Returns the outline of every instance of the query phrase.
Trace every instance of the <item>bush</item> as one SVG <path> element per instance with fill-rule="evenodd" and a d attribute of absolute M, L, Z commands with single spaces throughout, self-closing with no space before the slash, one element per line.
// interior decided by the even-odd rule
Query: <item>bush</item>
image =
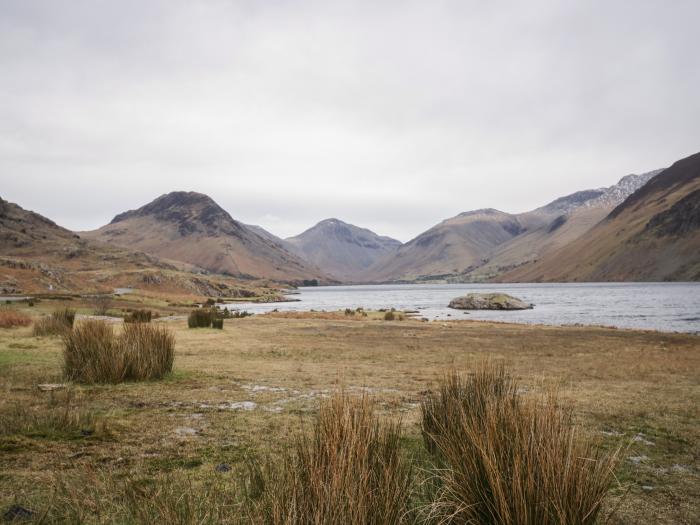
<path fill-rule="evenodd" d="M 217 329 L 223 329 L 224 319 L 218 318 L 214 319 L 212 319 L 212 328 Z"/>
<path fill-rule="evenodd" d="M 152 318 L 152 312 L 149 310 L 134 310 L 124 317 L 124 323 L 147 323 L 151 322 Z"/>
<path fill-rule="evenodd" d="M 87 383 L 116 383 L 128 380 L 146 380 L 159 379 L 172 370 L 174 355 L 174 337 L 166 328 L 143 323 L 135 323 L 125 324 L 122 335 L 116 336 L 111 326 L 102 321 L 89 320 L 81 323 L 65 336 L 64 365 L 65 376 L 71 380 Z"/>
<path fill-rule="evenodd" d="M 408 522 L 409 507 L 412 494 L 410 489 L 413 477 L 410 461 L 402 454 L 400 446 L 401 432 L 399 424 L 380 424 L 375 416 L 373 403 L 367 397 L 351 398 L 342 394 L 337 394 L 322 403 L 314 427 L 313 436 L 299 439 L 296 445 L 296 454 L 285 457 L 277 469 L 271 468 L 255 472 L 252 496 L 259 499 L 251 514 L 256 522 L 270 524 L 306 523 L 381 524 L 400 524 Z"/>
<path fill-rule="evenodd" d="M 212 326 L 212 320 L 216 318 L 216 313 L 214 310 L 207 308 L 197 308 L 199 309 L 192 310 L 188 318 L 188 328 L 207 328 Z"/>
<path fill-rule="evenodd" d="M 13 309 L 2 307 L 4 308 L 0 308 L 0 328 L 11 328 L 30 325 L 32 321 L 30 316 L 19 311 Z"/>
<path fill-rule="evenodd" d="M 606 456 L 593 443 L 582 438 L 572 424 L 570 408 L 562 406 L 555 393 L 540 397 L 521 396 L 515 380 L 501 368 L 487 365 L 468 378 L 452 373 L 442 381 L 438 391 L 429 394 L 422 404 L 422 428 L 426 444 L 434 456 L 437 488 L 434 500 L 428 507 L 429 520 L 460 524 L 595 524 L 605 496 L 614 478 L 613 469 L 617 462 L 617 452 Z"/>
<path fill-rule="evenodd" d="M 384 320 L 387 321 L 393 321 L 397 318 L 396 317 L 393 311 L 386 311 L 384 315 Z"/>
<path fill-rule="evenodd" d="M 33 330 L 33 336 L 40 336 L 63 335 L 72 329 L 75 319 L 76 314 L 75 310 L 64 308 L 53 312 L 50 316 L 42 318 L 35 322 Z"/>
<path fill-rule="evenodd" d="M 346 308 L 344 312 L 345 315 L 348 316 L 353 316 L 355 315 L 355 311 L 349 308 Z"/>
<path fill-rule="evenodd" d="M 234 311 L 231 315 L 232 318 L 244 318 L 250 316 L 254 315 L 253 314 L 247 311 L 237 311 Z"/>

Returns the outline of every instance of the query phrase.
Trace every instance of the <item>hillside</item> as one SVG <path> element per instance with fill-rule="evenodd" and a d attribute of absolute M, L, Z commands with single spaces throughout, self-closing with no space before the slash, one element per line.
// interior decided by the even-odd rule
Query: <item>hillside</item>
<path fill-rule="evenodd" d="M 199 296 L 217 296 L 238 297 L 252 294 L 251 287 L 227 278 L 201 275 L 190 265 L 173 261 L 164 261 L 146 254 L 85 239 L 38 214 L 24 209 L 18 205 L 0 199 L 0 293 L 7 294 L 40 293 L 77 293 L 110 292 L 115 288 L 137 288 L 159 293 Z"/>
<path fill-rule="evenodd" d="M 286 239 L 286 244 L 300 256 L 312 263 L 326 273 L 345 282 L 351 282 L 361 280 L 367 268 L 380 258 L 394 251 L 401 245 L 400 241 L 384 236 L 380 236 L 369 230 L 352 225 L 336 219 L 328 219 L 320 222 L 297 236 Z"/>
<path fill-rule="evenodd" d="M 678 161 L 655 177 L 611 211 L 602 221 L 577 239 L 531 263 L 506 273 L 498 278 L 502 281 L 637 281 L 700 280 L 700 153 Z"/>
<path fill-rule="evenodd" d="M 444 221 L 433 227 L 379 260 L 369 268 L 365 274 L 366 279 L 374 281 L 409 280 L 418 280 L 427 277 L 461 274 L 470 268 L 483 264 L 485 256 L 497 246 L 513 238 L 523 232 L 523 227 L 514 216 L 491 208 L 464 213 Z"/>
<path fill-rule="evenodd" d="M 193 192 L 172 192 L 158 198 L 141 208 L 119 214 L 108 225 L 91 232 L 84 232 L 84 236 L 115 245 L 129 247 L 160 257 L 189 263 L 213 272 L 244 278 L 265 278 L 288 282 L 299 282 L 309 279 L 325 280 L 326 276 L 322 272 L 271 240 L 262 236 L 234 219 L 208 196 Z"/>
<path fill-rule="evenodd" d="M 489 280 L 539 258 L 575 240 L 604 218 L 614 207 L 660 172 L 656 170 L 645 174 L 625 176 L 616 184 L 609 187 L 579 191 L 557 199 L 537 209 L 519 214 L 510 214 L 490 209 L 464 213 L 440 223 L 399 248 L 395 253 L 386 256 L 370 267 L 364 275 L 365 279 L 378 282 L 423 280 L 482 281 Z"/>

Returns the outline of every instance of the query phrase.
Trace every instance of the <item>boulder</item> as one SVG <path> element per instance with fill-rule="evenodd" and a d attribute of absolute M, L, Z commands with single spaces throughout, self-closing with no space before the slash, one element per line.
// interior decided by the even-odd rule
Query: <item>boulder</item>
<path fill-rule="evenodd" d="M 454 299 L 447 305 L 451 308 L 463 310 L 520 310 L 533 308 L 533 305 L 506 294 L 498 293 L 472 293 Z"/>

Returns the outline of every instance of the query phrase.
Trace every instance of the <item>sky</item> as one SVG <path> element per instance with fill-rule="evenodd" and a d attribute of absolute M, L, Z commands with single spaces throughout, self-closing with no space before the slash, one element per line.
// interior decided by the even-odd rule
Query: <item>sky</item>
<path fill-rule="evenodd" d="M 488 207 L 510 212 L 527 211 L 574 191 L 611 185 L 624 175 L 659 169 L 700 150 L 700 3 L 696 0 L 647 0 L 409 1 L 303 1 L 53 0 L 0 0 L 0 197 L 40 213 L 75 231 L 94 229 L 109 222 L 116 213 L 139 207 L 170 190 L 206 192 L 237 220 L 262 226 L 282 238 L 296 234 L 331 216 L 406 241 L 444 219 L 469 210 Z"/>

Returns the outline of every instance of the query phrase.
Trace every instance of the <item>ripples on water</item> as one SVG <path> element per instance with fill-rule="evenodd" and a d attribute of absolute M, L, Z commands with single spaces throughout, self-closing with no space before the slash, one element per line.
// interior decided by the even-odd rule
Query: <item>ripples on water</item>
<path fill-rule="evenodd" d="M 277 309 L 283 311 L 334 310 L 363 307 L 367 309 L 394 308 L 401 310 L 419 310 L 419 316 L 431 319 L 468 319 L 491 320 L 521 323 L 560 325 L 598 325 L 667 331 L 700 333 L 700 283 L 587 283 L 549 284 L 454 284 L 432 285 L 363 285 L 301 288 L 298 293 L 289 297 L 300 302 L 264 304 L 237 304 L 230 307 L 261 313 Z M 535 305 L 535 309 L 522 311 L 471 311 L 467 313 L 447 308 L 450 299 L 470 292 L 501 292 L 511 294 Z"/>

